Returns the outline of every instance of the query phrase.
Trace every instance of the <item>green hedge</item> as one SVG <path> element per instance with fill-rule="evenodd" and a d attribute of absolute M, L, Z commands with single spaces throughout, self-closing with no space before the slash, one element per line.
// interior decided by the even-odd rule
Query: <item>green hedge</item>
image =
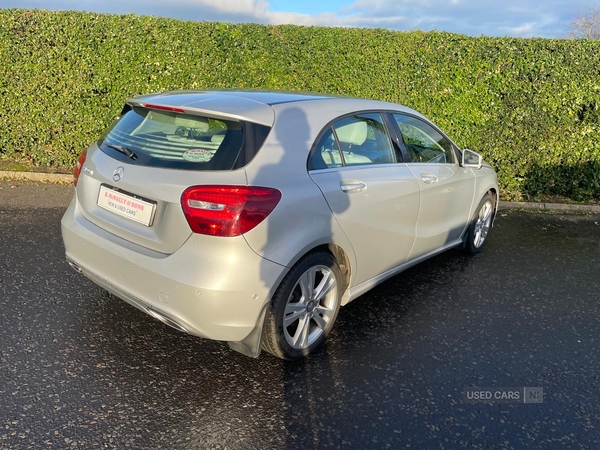
<path fill-rule="evenodd" d="M 182 88 L 258 88 L 314 91 L 385 100 L 404 104 L 425 113 L 461 145 L 480 151 L 498 170 L 503 199 L 532 199 L 541 194 L 562 195 L 581 200 L 600 197 L 600 42 L 587 40 L 533 39 L 474 37 L 438 32 L 396 32 L 378 29 L 357 29 L 184 22 L 161 18 L 50 11 L 0 10 L 0 156 L 51 166 L 71 166 L 82 149 L 95 140 L 119 112 L 125 98 L 143 93 Z"/>

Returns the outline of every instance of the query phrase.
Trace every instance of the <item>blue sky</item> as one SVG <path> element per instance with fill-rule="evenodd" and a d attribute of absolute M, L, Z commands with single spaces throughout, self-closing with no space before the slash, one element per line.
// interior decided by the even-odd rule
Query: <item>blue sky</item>
<path fill-rule="evenodd" d="M 0 8 L 32 8 L 56 10 L 81 10 L 108 13 L 130 13 L 169 17 L 186 20 L 202 21 L 251 22 L 267 24 L 282 24 L 287 23 L 303 25 L 366 27 L 386 28 L 396 30 L 436 30 L 453 32 L 476 36 L 480 35 L 530 37 L 566 37 L 572 20 L 578 15 L 586 12 L 588 8 L 599 4 L 599 0 L 372 0 L 146 0 L 0 0 Z"/>

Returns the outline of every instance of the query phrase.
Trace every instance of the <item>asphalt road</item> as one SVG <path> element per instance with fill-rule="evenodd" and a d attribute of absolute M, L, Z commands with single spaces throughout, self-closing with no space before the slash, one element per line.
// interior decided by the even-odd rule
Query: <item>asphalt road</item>
<path fill-rule="evenodd" d="M 511 212 L 500 215 L 482 254 L 471 258 L 453 250 L 400 274 L 342 309 L 326 347 L 307 362 L 285 363 L 264 353 L 255 360 L 230 351 L 226 344 L 189 337 L 169 328 L 106 293 L 69 268 L 64 259 L 59 222 L 71 195 L 71 186 L 0 183 L 0 448 L 246 448 L 250 449 L 329 448 L 600 448 L 600 217 L 551 215 Z M 540 404 L 471 404 L 463 402 L 463 387 L 544 387 L 544 401 Z"/>

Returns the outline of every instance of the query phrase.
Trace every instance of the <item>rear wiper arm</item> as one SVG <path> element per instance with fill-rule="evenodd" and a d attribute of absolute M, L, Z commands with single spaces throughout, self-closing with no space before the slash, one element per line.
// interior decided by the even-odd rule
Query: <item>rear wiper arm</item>
<path fill-rule="evenodd" d="M 131 150 L 129 148 L 116 145 L 108 144 L 107 147 L 114 149 L 124 154 L 133 160 L 137 160 L 137 155 Z"/>

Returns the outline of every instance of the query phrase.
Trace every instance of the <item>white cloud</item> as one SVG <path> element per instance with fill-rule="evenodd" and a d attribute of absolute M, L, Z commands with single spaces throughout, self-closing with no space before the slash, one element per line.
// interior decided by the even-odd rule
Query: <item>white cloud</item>
<path fill-rule="evenodd" d="M 532 36 L 534 32 L 535 29 L 534 24 L 530 23 L 526 23 L 517 27 L 509 28 L 510 34 L 518 36 Z"/>
<path fill-rule="evenodd" d="M 263 16 L 267 16 L 269 13 L 269 3 L 264 0 L 230 0 L 226 1 L 218 0 L 197 0 L 196 2 L 192 1 L 187 2 L 190 4 L 194 4 L 194 3 L 208 7 L 220 12 L 235 14 L 245 14 L 254 15 L 258 17 Z"/>
<path fill-rule="evenodd" d="M 248 17 L 259 23 L 278 25 L 283 24 L 335 26 L 346 26 L 345 21 L 333 12 L 324 13 L 316 15 L 305 14 L 294 12 L 270 11 L 270 4 L 264 0 L 230 0 L 226 1 L 218 0 L 175 0 L 175 3 L 181 4 L 185 3 L 190 6 L 195 5 L 200 9 L 211 11 L 220 14 L 230 15 L 234 20 L 242 16 Z"/>

